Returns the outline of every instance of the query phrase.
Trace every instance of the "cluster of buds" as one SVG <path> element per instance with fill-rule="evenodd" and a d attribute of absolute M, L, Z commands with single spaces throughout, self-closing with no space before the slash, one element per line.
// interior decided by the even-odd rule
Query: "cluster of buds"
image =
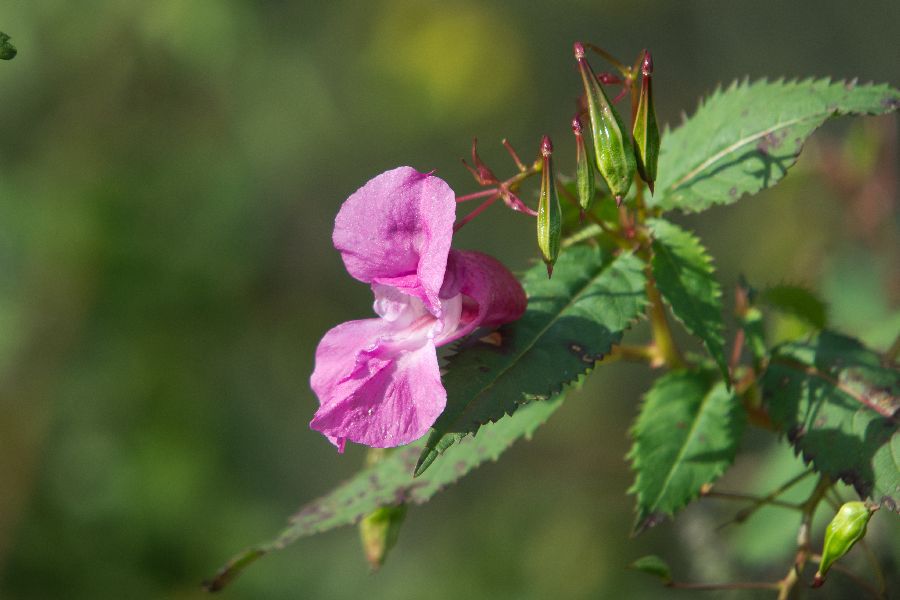
<path fill-rule="evenodd" d="M 652 95 L 652 59 L 649 51 L 643 49 L 633 67 L 627 67 L 600 48 L 576 42 L 574 52 L 584 88 L 583 107 L 570 123 L 576 139 L 576 180 L 577 200 L 583 215 L 591 209 L 596 193 L 595 168 L 607 186 L 611 196 L 621 208 L 636 176 L 645 182 L 652 195 L 656 178 L 660 139 Z M 457 198 L 458 202 L 487 197 L 482 204 L 457 223 L 457 230 L 500 198 L 512 210 L 536 216 L 538 247 L 550 277 L 560 251 L 562 230 L 562 212 L 557 194 L 557 182 L 553 168 L 551 139 L 546 135 L 542 138 L 539 157 L 530 165 L 524 164 L 506 140 L 502 141 L 520 171 L 508 180 L 500 180 L 478 155 L 474 140 L 472 148 L 472 165 L 462 161 L 478 184 L 487 189 Z M 517 195 L 519 185 L 527 178 L 538 173 L 542 176 L 537 212 L 527 207 Z M 595 74 L 585 55 L 586 48 L 596 51 L 620 70 L 621 77 L 608 73 Z M 614 105 L 630 92 L 632 125 L 629 132 Z M 622 92 L 611 102 L 602 85 L 622 85 Z M 587 114 L 592 145 L 585 142 L 583 118 Z"/>
<path fill-rule="evenodd" d="M 596 168 L 618 205 L 622 203 L 630 188 L 636 172 L 653 192 L 660 141 L 652 94 L 652 57 L 647 49 L 641 53 L 635 66 L 628 69 L 599 48 L 575 42 L 574 52 L 584 88 L 586 111 L 588 113 Z M 587 156 L 582 136 L 580 120 L 577 115 L 573 123 L 579 157 L 578 174 L 579 199 L 581 200 L 581 188 L 592 185 L 593 179 L 589 160 L 583 160 L 588 167 L 582 168 L 581 156 Z M 586 47 L 598 51 L 621 70 L 624 80 L 607 73 L 595 74 L 585 55 Z M 614 103 L 632 91 L 632 127 L 630 132 L 626 129 Z M 623 92 L 611 102 L 601 84 L 623 84 Z"/>

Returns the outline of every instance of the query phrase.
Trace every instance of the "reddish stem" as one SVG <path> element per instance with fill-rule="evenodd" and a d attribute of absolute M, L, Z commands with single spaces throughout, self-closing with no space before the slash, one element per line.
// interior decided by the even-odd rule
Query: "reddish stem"
<path fill-rule="evenodd" d="M 476 217 L 498 199 L 501 195 L 495 190 L 491 190 L 495 195 L 484 202 L 471 212 L 455 224 L 453 229 L 454 233 L 460 229 L 467 223 Z"/>

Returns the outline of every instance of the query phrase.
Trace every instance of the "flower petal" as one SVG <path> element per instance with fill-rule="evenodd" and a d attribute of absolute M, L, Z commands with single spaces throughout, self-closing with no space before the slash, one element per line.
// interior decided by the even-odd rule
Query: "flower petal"
<path fill-rule="evenodd" d="M 478 252 L 452 250 L 448 256 L 447 273 L 441 295 L 447 297 L 460 292 L 464 297 L 464 308 L 456 331 L 444 333 L 438 341 L 438 345 L 443 345 L 465 336 L 478 327 L 494 327 L 519 319 L 525 311 L 527 304 L 527 297 L 520 283 L 504 265 L 492 257 Z"/>
<path fill-rule="evenodd" d="M 415 351 L 406 351 L 395 354 L 374 352 L 366 353 L 365 368 L 358 368 L 353 375 L 333 388 L 331 396 L 323 399 L 322 404 L 310 424 L 311 428 L 322 432 L 341 449 L 347 440 L 372 447 L 393 447 L 410 443 L 425 434 L 443 410 L 446 403 L 446 392 L 441 382 L 434 344 L 429 340 Z"/>
<path fill-rule="evenodd" d="M 327 402 L 334 394 L 336 388 L 345 380 L 351 376 L 356 368 L 357 358 L 368 349 L 377 347 L 379 339 L 388 333 L 390 324 L 382 319 L 366 319 L 342 323 L 328 331 L 320 342 L 316 350 L 314 370 L 310 378 L 310 383 L 321 404 Z M 339 442 L 333 437 L 329 436 L 330 441 L 343 451 L 343 442 Z"/>
<path fill-rule="evenodd" d="M 432 314 L 440 315 L 439 290 L 443 282 L 456 208 L 455 194 L 448 184 L 436 176 L 421 173 L 410 167 L 399 167 L 376 176 L 353 194 L 344 202 L 335 220 L 333 243 L 341 253 L 347 270 L 354 278 L 367 283 L 388 285 L 421 299 Z"/>

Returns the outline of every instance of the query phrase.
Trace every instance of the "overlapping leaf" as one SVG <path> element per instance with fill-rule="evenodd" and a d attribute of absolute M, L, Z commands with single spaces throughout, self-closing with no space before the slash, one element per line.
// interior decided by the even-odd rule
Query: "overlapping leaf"
<path fill-rule="evenodd" d="M 809 79 L 802 81 L 764 81 L 735 83 L 725 90 L 718 90 L 702 102 L 696 113 L 681 126 L 663 136 L 655 195 L 648 203 L 666 210 L 677 208 L 689 212 L 697 212 L 715 205 L 736 202 L 742 195 L 755 193 L 778 182 L 795 162 L 807 137 L 830 117 L 849 114 L 882 114 L 894 111 L 900 103 L 900 92 L 885 85 L 858 85 L 854 82 L 835 82 Z"/>
<path fill-rule="evenodd" d="M 494 460 L 515 441 L 523 436 L 528 437 L 554 413 L 562 403 L 563 396 L 559 395 L 543 402 L 533 403 L 512 415 L 482 428 L 477 437 L 467 440 L 451 449 L 443 460 L 423 476 L 413 479 L 413 468 L 423 445 L 421 441 L 398 449 L 374 465 L 363 470 L 328 494 L 309 503 L 291 518 L 290 525 L 274 540 L 248 549 L 228 562 L 205 587 L 214 591 L 225 586 L 247 566 L 265 554 L 281 549 L 300 538 L 357 522 L 364 516 L 383 506 L 397 505 L 402 502 L 420 504 L 425 502 L 444 487 L 453 483 L 486 460 Z"/>
<path fill-rule="evenodd" d="M 576 246 L 566 250 L 556 263 L 552 279 L 548 279 L 543 264 L 530 269 L 521 280 L 529 298 L 527 311 L 521 319 L 480 340 L 474 340 L 450 359 L 444 382 L 448 395 L 447 407 L 436 423 L 416 468 L 419 475 L 444 451 L 465 436 L 477 432 L 480 426 L 514 412 L 522 403 L 550 398 L 586 372 L 621 339 L 623 332 L 642 312 L 645 305 L 645 278 L 641 262 L 629 252 L 617 255 L 595 248 Z"/>
<path fill-rule="evenodd" d="M 636 473 L 636 480 L 630 491 L 637 497 L 637 515 L 635 530 L 641 531 L 658 523 L 697 497 L 703 485 L 715 481 L 734 460 L 746 415 L 738 400 L 717 377 L 715 372 L 704 370 L 676 370 L 658 379 L 646 396 L 632 431 L 634 443 L 629 455 Z"/>
<path fill-rule="evenodd" d="M 665 220 L 653 219 L 648 221 L 654 236 L 652 267 L 654 277 L 659 291 L 672 308 L 673 313 L 684 325 L 688 331 L 701 339 L 727 380 L 729 376 L 724 352 L 723 321 L 722 316 L 721 289 L 714 275 L 711 259 L 698 239 L 692 234 Z"/>
<path fill-rule="evenodd" d="M 787 343 L 775 348 L 761 385 L 772 420 L 783 429 L 796 450 L 819 471 L 852 485 L 862 498 L 870 498 L 895 511 L 900 501 L 900 436 L 897 431 L 900 412 L 900 371 L 882 365 L 879 356 L 852 338 L 826 331 L 808 341 Z"/>

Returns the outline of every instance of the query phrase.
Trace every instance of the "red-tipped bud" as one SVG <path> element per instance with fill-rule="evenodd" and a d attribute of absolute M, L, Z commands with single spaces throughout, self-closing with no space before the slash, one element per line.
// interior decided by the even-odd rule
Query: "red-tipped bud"
<path fill-rule="evenodd" d="M 591 159 L 582 134 L 582 124 L 580 118 L 576 115 L 572 121 L 572 127 L 576 140 L 576 184 L 578 200 L 583 211 L 589 210 L 593 202 L 595 194 L 595 184 L 594 173 Z"/>
<path fill-rule="evenodd" d="M 547 267 L 548 277 L 552 276 L 552 269 L 559 255 L 560 247 L 562 214 L 555 184 L 556 180 L 553 168 L 552 155 L 553 148 L 550 138 L 546 135 L 542 137 L 541 146 L 542 165 L 541 176 L 541 184 L 537 219 L 537 235 L 539 249 L 543 260 Z"/>
<path fill-rule="evenodd" d="M 574 48 L 587 100 L 595 158 L 597 168 L 610 190 L 613 196 L 620 199 L 625 197 L 631 185 L 635 170 L 635 158 L 630 137 L 627 133 L 617 112 L 599 83 L 584 54 L 584 46 L 576 42 Z"/>
<path fill-rule="evenodd" d="M 660 136 L 654 108 L 652 89 L 652 78 L 653 64 L 650 52 L 645 50 L 641 65 L 642 79 L 638 103 L 634 116 L 633 131 L 635 153 L 639 175 L 649 186 L 652 194 L 654 190 L 654 183 L 657 176 L 657 167 L 660 144 Z"/>

